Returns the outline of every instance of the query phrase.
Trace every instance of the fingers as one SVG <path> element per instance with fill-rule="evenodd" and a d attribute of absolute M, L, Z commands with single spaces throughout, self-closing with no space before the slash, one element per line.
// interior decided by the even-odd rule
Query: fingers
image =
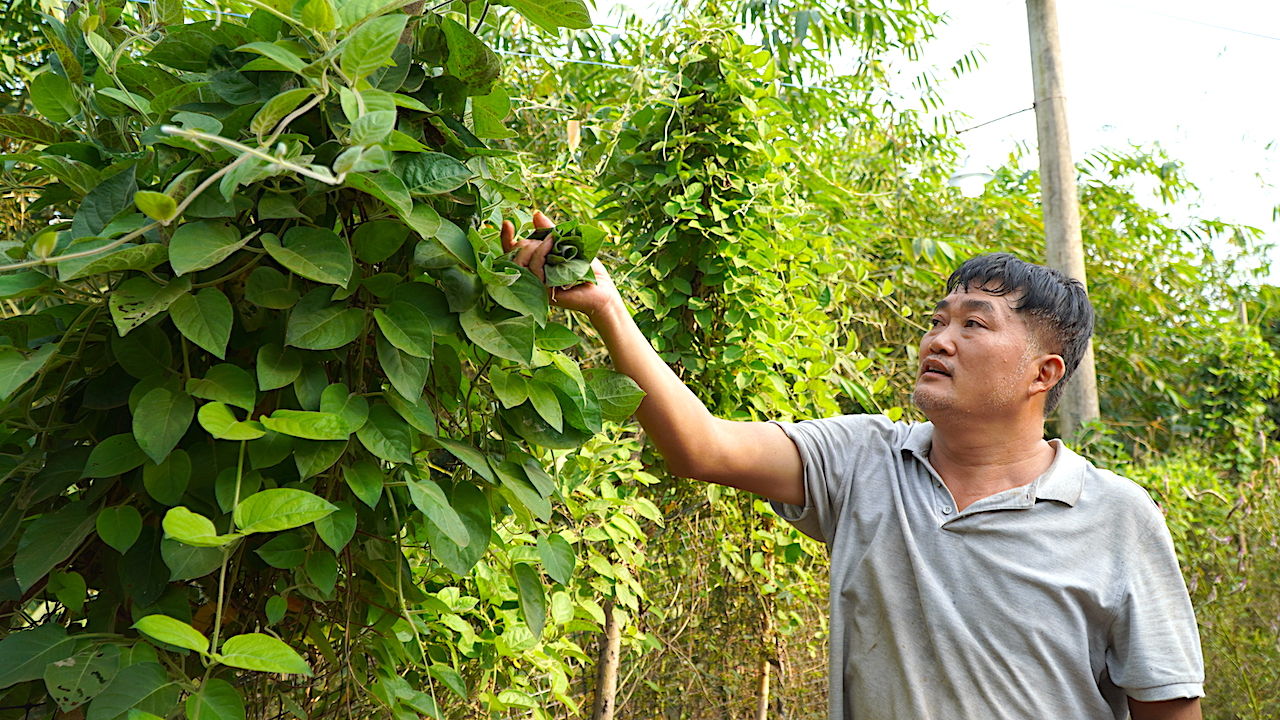
<path fill-rule="evenodd" d="M 546 258 L 554 246 L 554 237 L 549 237 L 536 247 L 531 254 L 528 266 L 531 271 L 541 280 L 545 282 L 545 266 Z"/>
<path fill-rule="evenodd" d="M 516 244 L 516 252 L 513 258 L 513 262 L 523 267 L 529 267 L 530 259 L 540 243 L 525 240 Z"/>
<path fill-rule="evenodd" d="M 515 240 L 515 225 L 510 221 L 504 220 L 501 227 L 500 234 L 501 244 L 504 253 L 509 252 L 514 248 Z"/>
<path fill-rule="evenodd" d="M 513 261 L 517 264 L 530 269 L 541 280 L 545 281 L 544 267 L 546 257 L 554 247 L 554 236 L 549 236 L 541 241 L 530 239 L 516 240 L 516 228 L 512 222 L 504 220 L 500 232 L 501 245 L 505 253 L 514 251 Z M 536 229 L 554 228 L 556 223 L 540 211 L 535 211 L 532 217 L 532 223 Z"/>

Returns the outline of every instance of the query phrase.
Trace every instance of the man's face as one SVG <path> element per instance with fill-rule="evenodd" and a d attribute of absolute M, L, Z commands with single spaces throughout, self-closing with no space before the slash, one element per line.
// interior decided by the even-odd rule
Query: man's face
<path fill-rule="evenodd" d="M 979 289 L 959 288 L 937 304 L 929 322 L 931 327 L 922 339 L 919 352 L 920 362 L 913 401 L 931 420 L 944 413 L 965 417 L 1005 414 L 1015 403 L 1030 402 L 1029 390 L 1039 371 L 1035 360 L 1038 353 L 1027 325 L 1011 304 L 1017 297 L 995 295 Z"/>

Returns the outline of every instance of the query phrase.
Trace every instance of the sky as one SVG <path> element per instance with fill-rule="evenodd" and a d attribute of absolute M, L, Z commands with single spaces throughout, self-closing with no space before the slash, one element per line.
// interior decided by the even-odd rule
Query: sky
<path fill-rule="evenodd" d="M 1265 232 L 1264 242 L 1280 245 L 1280 223 L 1273 221 L 1273 208 L 1280 204 L 1280 97 L 1273 80 L 1280 65 L 1280 2 L 1269 0 L 1219 0 L 1213 3 L 1187 0 L 1061 0 L 1058 7 L 1072 153 L 1077 162 L 1099 148 L 1160 145 L 1200 189 L 1200 195 L 1168 210 L 1177 221 L 1196 216 L 1255 226 Z M 973 126 L 1031 106 L 1033 94 L 1024 0 L 931 0 L 931 8 L 949 17 L 926 48 L 920 63 L 898 63 L 903 93 L 909 93 L 910 80 L 930 66 L 946 69 L 967 52 L 977 48 L 985 58 L 977 70 L 944 83 L 946 109 L 965 113 Z M 1029 111 L 961 134 L 973 169 L 1001 166 L 1019 142 L 1036 148 L 1035 113 Z M 652 0 L 623 0 L 641 16 L 653 16 Z M 1271 253 L 1271 283 L 1280 285 L 1280 250 Z M 609 24 L 607 16 L 597 10 L 597 20 Z M 601 0 L 599 9 L 611 7 L 610 0 Z"/>
<path fill-rule="evenodd" d="M 1201 189 L 1199 197 L 1169 211 L 1176 220 L 1195 215 L 1254 226 L 1266 232 L 1266 242 L 1280 244 L 1280 227 L 1271 214 L 1280 201 L 1280 97 L 1269 85 L 1280 62 L 1280 3 L 1264 0 L 1220 0 L 1214 4 L 1184 0 L 1068 0 L 1058 5 L 1072 152 L 1077 162 L 1098 148 L 1159 145 L 1185 168 L 1188 178 Z M 947 108 L 969 114 L 974 125 L 1029 106 L 1033 100 L 1025 5 L 1022 0 L 933 0 L 930 6 L 950 17 L 927 48 L 921 63 L 945 68 L 974 47 L 986 57 L 977 71 L 946 83 Z M 1000 166 L 1020 140 L 1035 148 L 1035 113 L 1028 112 L 961 134 L 973 166 Z M 1272 251 L 1272 283 L 1280 283 L 1280 251 Z M 903 77 L 912 76 L 922 68 L 903 65 Z"/>

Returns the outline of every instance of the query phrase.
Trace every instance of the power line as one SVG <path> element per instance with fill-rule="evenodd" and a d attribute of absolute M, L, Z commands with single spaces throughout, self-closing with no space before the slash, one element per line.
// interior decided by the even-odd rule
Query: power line
<path fill-rule="evenodd" d="M 1143 12 L 1181 21 L 1227 31 L 1276 41 L 1280 41 L 1280 37 L 1272 36 L 1253 32 L 1179 16 L 1151 9 L 1129 5 L 1111 0 L 1094 0 L 1097 2 L 1125 8 L 1139 12 Z"/>
<path fill-rule="evenodd" d="M 1034 105 L 1032 106 L 1015 111 L 994 119 L 959 130 L 955 131 L 956 136 L 957 135 L 976 129 L 1022 113 L 1036 109 Z"/>

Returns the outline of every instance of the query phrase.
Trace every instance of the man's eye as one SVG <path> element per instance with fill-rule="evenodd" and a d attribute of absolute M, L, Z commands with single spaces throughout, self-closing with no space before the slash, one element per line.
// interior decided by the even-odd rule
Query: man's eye
<path fill-rule="evenodd" d="M 975 320 L 970 319 L 966 323 L 966 327 L 983 327 L 981 323 Z"/>

